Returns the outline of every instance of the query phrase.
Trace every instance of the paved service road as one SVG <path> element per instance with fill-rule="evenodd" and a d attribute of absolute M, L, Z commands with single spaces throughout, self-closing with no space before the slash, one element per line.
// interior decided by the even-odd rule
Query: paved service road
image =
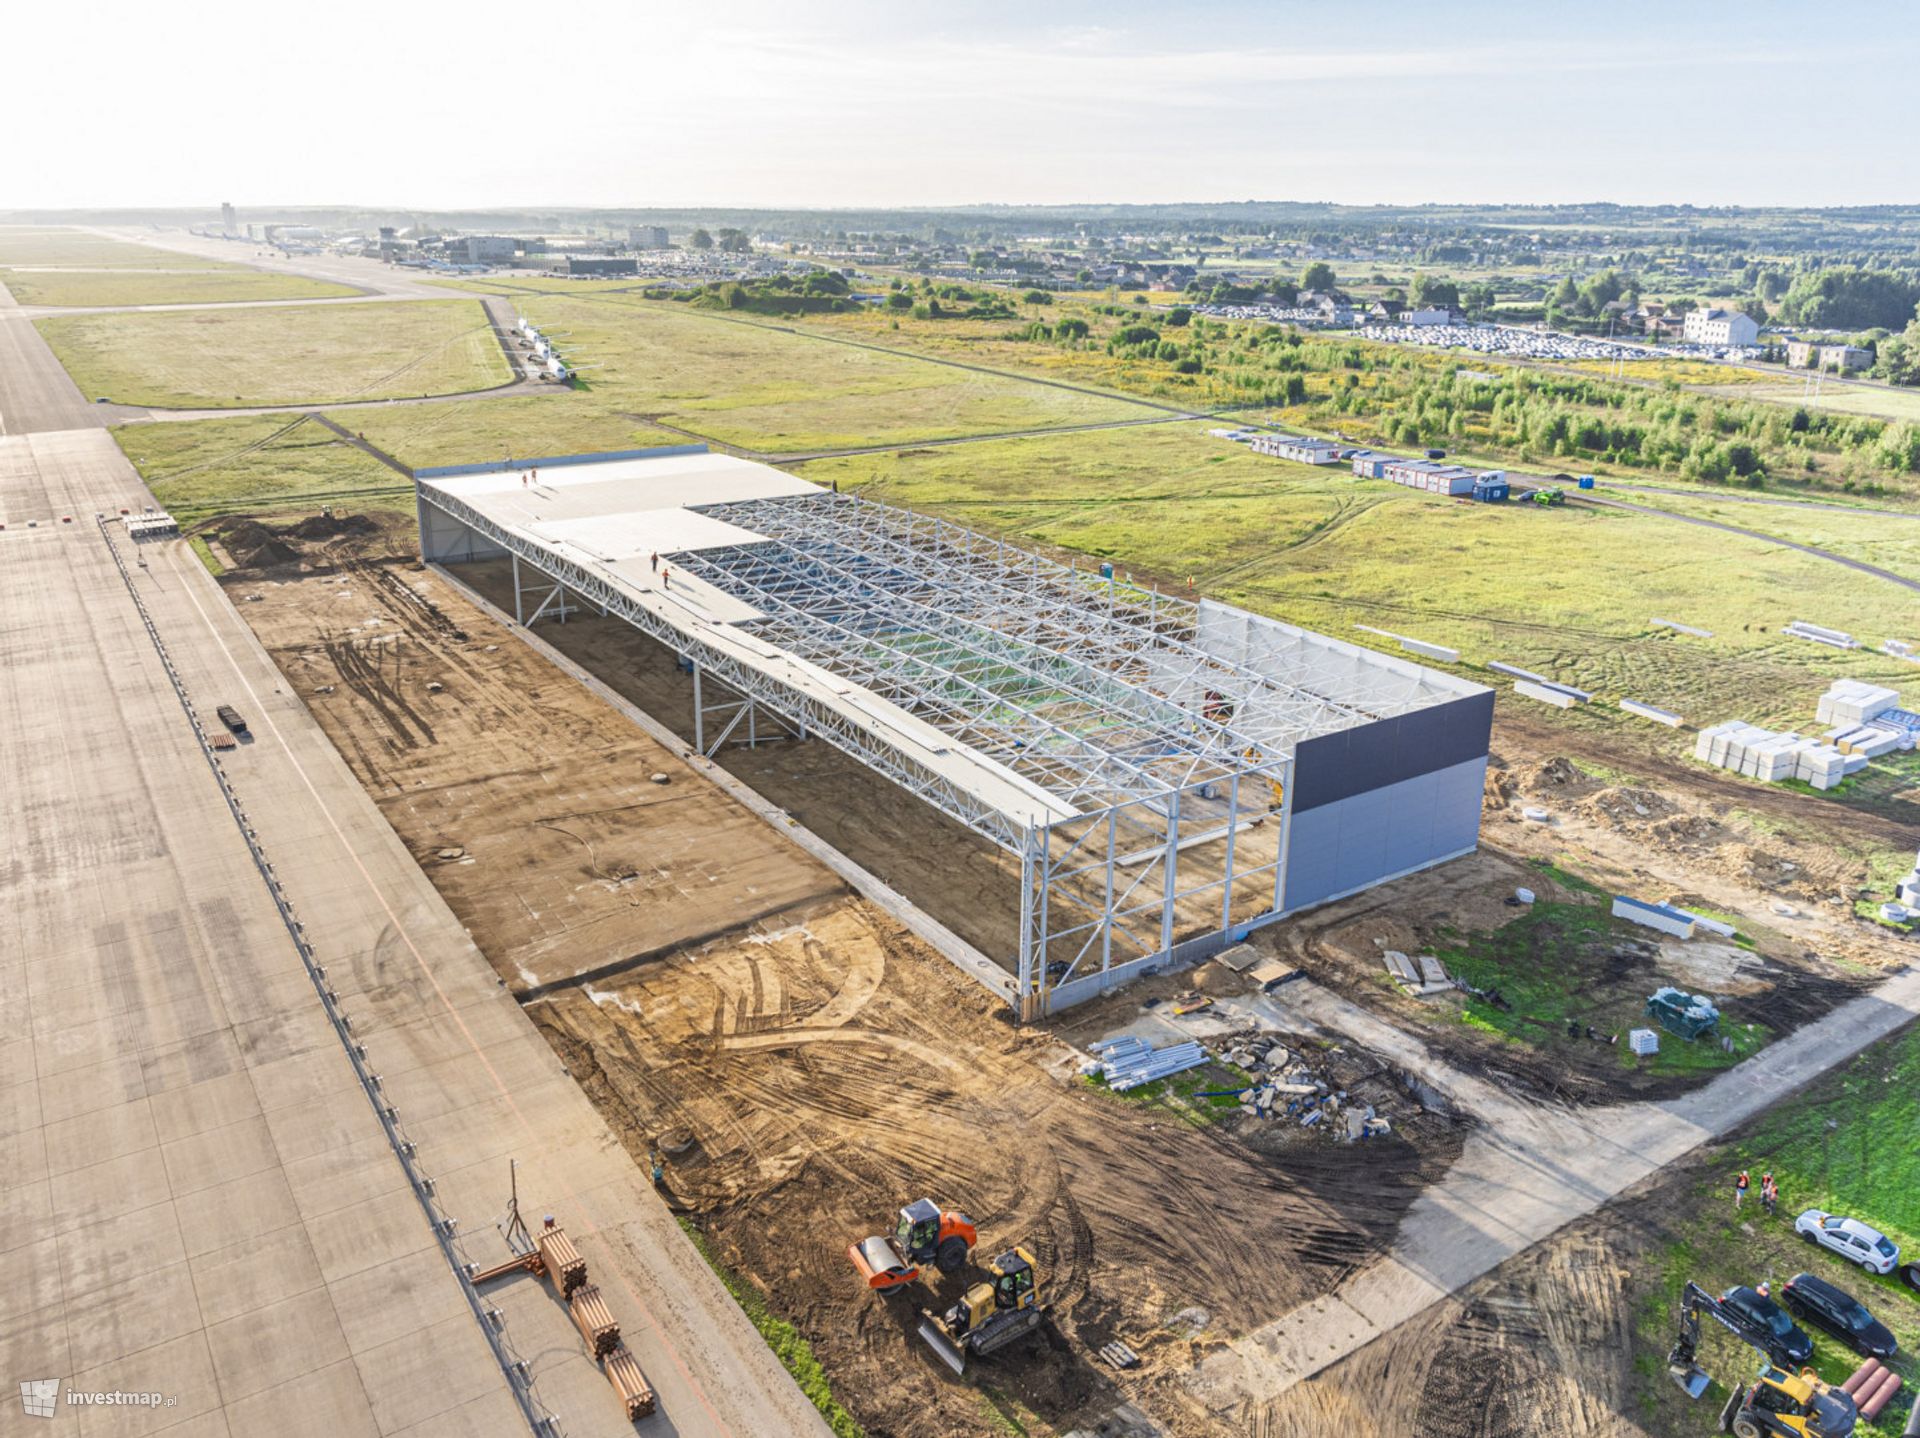
<path fill-rule="evenodd" d="M 444 1213 L 457 1221 L 458 1256 L 485 1265 L 509 1253 L 493 1221 L 505 1207 L 511 1158 L 531 1221 L 552 1212 L 576 1239 L 627 1341 L 660 1394 L 660 1430 L 694 1435 L 823 1434 L 825 1427 L 468 938 L 211 578 L 179 541 L 116 542 L 131 576 L 124 580 L 93 513 L 152 502 L 108 435 L 96 429 L 0 438 L 0 745 L 11 761 L 0 808 L 11 857 L 0 927 L 0 1199 L 10 1281 L 0 1302 L 0 1371 L 171 1397 L 173 1409 L 114 1414 L 128 1432 L 194 1419 L 196 1432 L 345 1435 L 527 1432 L 505 1372 L 252 861 L 129 590 L 138 591 L 197 711 L 229 702 L 247 716 L 253 736 L 220 761 L 288 895 Z M 488 1289 L 509 1345 L 529 1362 L 535 1398 L 574 1436 L 633 1432 L 563 1309 L 544 1285 L 523 1276 Z"/>
<path fill-rule="evenodd" d="M 1347 1280 L 1336 1291 L 1277 1318 L 1205 1359 L 1188 1383 L 1207 1406 L 1254 1420 L 1261 1406 L 1331 1366 L 1695 1148 L 1723 1135 L 1920 1015 L 1920 969 L 1908 968 L 1688 1094 L 1673 1099 L 1582 1111 L 1524 1104 L 1483 1081 L 1452 1071 L 1416 1037 L 1310 982 L 1282 989 L 1265 1021 L 1293 1028 L 1306 1024 L 1348 1037 L 1427 1079 L 1483 1121 L 1445 1178 L 1422 1194 L 1403 1220 L 1390 1254 Z"/>
<path fill-rule="evenodd" d="M 26 312 L 20 308 L 4 285 L 0 285 L 0 437 L 104 426 L 107 417 L 97 414 L 53 355 Z"/>

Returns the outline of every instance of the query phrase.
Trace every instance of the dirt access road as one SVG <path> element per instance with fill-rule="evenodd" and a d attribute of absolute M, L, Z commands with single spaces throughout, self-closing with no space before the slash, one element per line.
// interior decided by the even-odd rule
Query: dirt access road
<path fill-rule="evenodd" d="M 1001 1004 L 753 817 L 428 571 L 373 560 L 389 548 L 378 528 L 321 520 L 226 547 L 259 565 L 228 574 L 226 589 L 392 823 L 636 1158 L 664 1150 L 669 1193 L 725 1259 L 807 1338 L 845 1403 L 871 1434 L 944 1435 L 995 1431 L 997 1407 L 1037 1433 L 1064 1431 L 1134 1406 L 1177 1435 L 1237 1432 L 1189 1398 L 1179 1379 L 1228 1337 L 1330 1290 L 1381 1254 L 1401 1216 L 1458 1152 L 1459 1132 L 1441 1125 L 1429 1143 L 1300 1144 L 1277 1162 L 1222 1129 L 1194 1127 L 1073 1082 L 1057 1042 L 1010 1025 Z M 921 1193 L 969 1211 L 993 1251 L 1018 1241 L 1034 1250 L 1054 1298 L 1050 1328 L 957 1382 L 915 1341 L 912 1306 L 860 1290 L 843 1251 Z M 1091 1356 L 1114 1337 L 1141 1353 L 1143 1367 L 1118 1373 Z"/>

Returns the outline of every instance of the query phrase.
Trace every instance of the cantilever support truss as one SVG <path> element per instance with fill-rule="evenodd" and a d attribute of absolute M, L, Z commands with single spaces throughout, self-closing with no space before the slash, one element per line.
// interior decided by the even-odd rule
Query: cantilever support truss
<path fill-rule="evenodd" d="M 712 680 L 705 682 L 698 662 L 688 662 L 692 675 L 695 750 L 704 757 L 712 758 L 745 723 L 746 729 L 742 741 L 747 748 L 755 748 L 759 743 L 788 738 L 805 739 L 805 722 L 792 722 L 748 696 L 734 695 L 724 690 L 718 699 L 711 697 Z M 710 726 L 719 722 L 718 730 L 709 740 Z"/>
<path fill-rule="evenodd" d="M 551 616 L 561 622 L 576 609 L 566 602 L 566 587 L 557 581 L 549 584 L 524 585 L 519 557 L 515 554 L 512 558 L 512 569 L 514 584 L 514 604 L 516 621 L 529 628 L 543 617 Z M 534 595 L 542 596 L 530 615 L 525 612 L 526 599 Z"/>

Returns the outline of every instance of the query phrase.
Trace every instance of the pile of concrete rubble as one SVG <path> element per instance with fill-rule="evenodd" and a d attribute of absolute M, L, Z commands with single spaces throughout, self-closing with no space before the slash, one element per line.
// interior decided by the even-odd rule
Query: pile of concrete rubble
<path fill-rule="evenodd" d="M 1278 1038 L 1264 1035 L 1242 1041 L 1219 1054 L 1221 1060 L 1254 1076 L 1255 1082 L 1237 1095 L 1242 1113 L 1250 1117 L 1292 1121 L 1304 1128 L 1316 1128 L 1343 1141 L 1352 1142 L 1391 1133 L 1389 1120 L 1377 1116 L 1373 1105 L 1349 1105 L 1346 1090 L 1335 1091 Z"/>

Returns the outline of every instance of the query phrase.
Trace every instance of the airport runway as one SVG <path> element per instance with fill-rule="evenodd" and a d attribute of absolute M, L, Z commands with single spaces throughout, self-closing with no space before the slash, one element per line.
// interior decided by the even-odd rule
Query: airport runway
<path fill-rule="evenodd" d="M 322 253 L 296 253 L 285 256 L 265 243 L 204 237 L 185 230 L 160 230 L 124 227 L 96 229 L 97 233 L 128 242 L 270 271 L 355 286 L 370 291 L 369 298 L 413 298 L 444 299 L 459 294 L 429 283 L 421 270 L 393 266 L 378 260 Z"/>
<path fill-rule="evenodd" d="M 465 1258 L 486 1265 L 509 1252 L 493 1222 L 506 1205 L 510 1157 L 530 1222 L 552 1212 L 572 1235 L 662 1402 L 646 1431 L 685 1434 L 821 1434 L 827 1430 L 467 937 L 214 582 L 179 541 L 116 542 L 130 573 L 125 580 L 93 515 L 152 502 L 105 431 L 85 428 L 0 439 L 0 744 L 12 759 L 0 817 L 10 841 L 0 925 L 0 1190 L 10 1282 L 0 1293 L 0 1372 L 84 1389 L 159 1392 L 173 1407 L 86 1410 L 79 1429 L 247 1434 L 508 1434 L 529 1429 L 485 1329 L 278 913 L 128 590 L 138 591 L 197 711 L 230 702 L 248 716 L 253 738 L 220 761 L 374 1069 Z M 504 1317 L 503 1341 L 530 1364 L 533 1396 L 574 1436 L 633 1432 L 566 1313 L 541 1283 L 521 1276 L 486 1291 Z M 56 386 L 20 410 L 38 424 L 60 411 Z"/>

